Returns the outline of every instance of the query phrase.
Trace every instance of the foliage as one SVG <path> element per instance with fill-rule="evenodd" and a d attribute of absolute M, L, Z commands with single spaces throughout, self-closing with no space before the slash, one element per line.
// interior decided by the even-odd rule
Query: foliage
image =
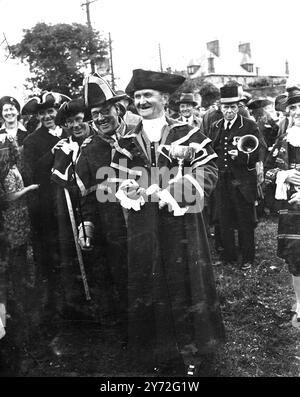
<path fill-rule="evenodd" d="M 79 94 L 82 85 L 83 77 L 83 69 L 88 60 L 93 58 L 96 63 L 102 62 L 107 55 L 107 42 L 101 39 L 98 32 L 90 29 L 86 26 L 78 23 L 68 24 L 63 23 L 54 25 L 43 23 L 38 23 L 31 29 L 24 30 L 24 36 L 21 42 L 11 47 L 13 56 L 28 64 L 32 75 L 27 81 L 35 88 L 42 90 L 53 90 L 67 95 L 73 97 Z"/>

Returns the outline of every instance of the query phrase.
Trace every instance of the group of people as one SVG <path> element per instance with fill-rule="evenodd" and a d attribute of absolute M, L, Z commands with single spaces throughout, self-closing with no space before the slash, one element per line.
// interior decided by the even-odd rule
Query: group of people
<path fill-rule="evenodd" d="M 297 300 L 296 312 L 300 322 L 300 273 L 297 256 L 298 220 L 300 173 L 297 168 L 298 122 L 300 111 L 300 90 L 294 87 L 284 96 L 285 106 L 289 111 L 289 120 L 281 134 L 276 130 L 276 142 L 267 142 L 256 120 L 250 118 L 246 105 L 251 109 L 248 96 L 242 95 L 238 86 L 229 84 L 221 88 L 219 103 L 214 105 L 199 118 L 192 111 L 197 104 L 192 93 L 183 93 L 178 101 L 179 119 L 169 118 L 167 109 L 170 96 L 181 86 L 186 78 L 175 74 L 136 69 L 124 92 L 114 92 L 107 82 L 96 73 L 85 78 L 82 98 L 73 99 L 56 92 L 45 92 L 28 100 L 22 109 L 16 99 L 8 96 L 0 99 L 0 113 L 4 121 L 0 134 L 0 149 L 1 271 L 4 276 L 0 292 L 0 332 L 1 344 L 8 340 L 15 353 L 21 356 L 32 327 L 29 311 L 36 307 L 39 330 L 63 319 L 92 315 L 102 324 L 110 323 L 120 335 L 120 348 L 126 349 L 131 362 L 155 373 L 194 376 L 209 370 L 217 347 L 225 341 L 225 331 L 216 289 L 208 237 L 212 223 L 215 228 L 215 237 L 221 262 L 239 265 L 244 272 L 253 266 L 255 257 L 256 204 L 265 169 L 267 186 L 276 185 L 276 196 L 286 204 L 280 213 L 279 255 L 288 261 L 293 278 Z M 19 120 L 20 115 L 34 117 L 37 122 L 35 130 L 29 134 Z"/>

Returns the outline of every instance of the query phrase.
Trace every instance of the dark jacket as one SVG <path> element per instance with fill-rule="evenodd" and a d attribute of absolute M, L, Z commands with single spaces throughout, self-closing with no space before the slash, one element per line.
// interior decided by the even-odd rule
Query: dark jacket
<path fill-rule="evenodd" d="M 238 151 L 238 155 L 236 159 L 228 162 L 228 167 L 240 190 L 243 195 L 248 202 L 254 202 L 257 197 L 257 182 L 256 163 L 259 159 L 259 153 L 260 143 L 259 146 L 253 153 L 248 154 Z M 251 120 L 238 115 L 236 120 L 230 130 L 228 138 L 228 151 L 238 148 L 234 143 L 234 138 L 250 134 L 255 136 L 258 140 L 260 136 L 258 128 L 255 122 Z M 212 140 L 212 145 L 218 156 L 220 156 L 220 142 L 222 133 L 224 130 L 224 118 L 212 124 L 209 134 L 209 136 Z M 218 161 L 218 166 L 221 160 L 219 157 Z"/>

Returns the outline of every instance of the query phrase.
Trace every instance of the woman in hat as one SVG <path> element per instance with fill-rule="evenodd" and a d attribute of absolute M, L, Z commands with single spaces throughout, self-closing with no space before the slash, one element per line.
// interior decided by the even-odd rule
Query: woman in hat
<path fill-rule="evenodd" d="M 290 125 L 287 129 L 285 134 L 280 136 L 273 149 L 266 165 L 266 173 L 265 177 L 266 183 L 275 186 L 275 199 L 280 200 L 281 208 L 279 212 L 278 235 L 278 245 L 277 254 L 280 258 L 284 259 L 292 276 L 293 283 L 296 301 L 295 312 L 292 323 L 298 328 L 300 324 L 300 215 L 299 217 L 300 194 L 299 190 L 300 186 L 300 88 L 296 87 L 291 87 L 286 89 L 288 94 L 286 103 L 290 116 Z"/>
<path fill-rule="evenodd" d="M 1 210 L 3 234 L 5 237 L 5 257 L 6 261 L 4 283 L 1 287 L 7 292 L 1 294 L 4 298 L 2 302 L 7 307 L 7 311 L 10 315 L 7 321 L 7 347 L 11 346 L 11 350 L 7 352 L 11 360 L 16 361 L 12 364 L 17 364 L 21 354 L 24 353 L 23 347 L 29 335 L 28 329 L 30 314 L 29 299 L 33 291 L 30 285 L 32 270 L 27 259 L 27 252 L 30 241 L 30 225 L 26 200 L 25 195 L 30 191 L 38 189 L 38 184 L 33 184 L 24 188 L 23 180 L 17 166 L 20 154 L 16 143 L 12 136 L 6 135 L 0 144 L 0 183 L 2 190 L 2 202 L 6 202 L 6 207 Z"/>
<path fill-rule="evenodd" d="M 14 97 L 8 96 L 3 96 L 0 100 L 0 115 L 4 121 L 4 122 L 0 130 L 0 134 L 5 133 L 13 137 L 16 141 L 19 147 L 23 146 L 23 142 L 27 135 L 27 130 L 19 120 L 20 110 L 20 105 L 18 101 Z"/>
<path fill-rule="evenodd" d="M 72 228 L 69 211 L 66 201 L 66 189 L 68 189 L 75 215 L 79 204 L 79 189 L 76 183 L 75 172 L 75 166 L 80 153 L 80 148 L 85 140 L 85 146 L 88 142 L 87 138 L 95 133 L 89 123 L 85 121 L 86 113 L 83 99 L 75 99 L 68 102 L 64 102 L 58 110 L 55 120 L 55 124 L 63 128 L 68 135 L 68 138 L 64 139 L 61 148 L 55 151 L 51 180 L 55 183 L 55 204 L 58 223 L 58 236 L 61 261 L 61 267 L 62 289 L 64 294 L 63 309 L 63 313 L 64 317 L 74 316 L 81 317 L 80 308 L 87 309 L 83 306 L 84 298 L 81 294 L 82 290 L 82 284 L 80 278 L 79 267 L 76 261 L 76 250 L 74 244 L 74 237 L 72 233 Z M 78 219 L 77 225 L 83 220 Z M 74 306 L 77 301 L 77 307 Z"/>

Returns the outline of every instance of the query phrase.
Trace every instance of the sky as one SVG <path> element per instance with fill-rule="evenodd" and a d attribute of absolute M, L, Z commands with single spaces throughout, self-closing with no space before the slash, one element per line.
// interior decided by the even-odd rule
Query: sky
<path fill-rule="evenodd" d="M 296 39 L 299 35 L 299 16 L 300 4 L 299 0 L 286 0 L 282 2 L 275 0 L 253 0 L 249 1 L 233 0 L 97 0 L 90 5 L 92 26 L 101 33 L 103 37 L 108 37 L 109 31 L 112 39 L 114 70 L 117 88 L 124 89 L 129 81 L 133 69 L 140 68 L 158 70 L 160 66 L 158 46 L 160 43 L 163 69 L 170 68 L 184 71 L 190 59 L 199 57 L 205 48 L 206 42 L 217 39 L 230 43 L 251 42 L 252 60 L 260 69 L 260 74 L 284 75 L 286 58 L 289 62 L 291 79 L 300 82 L 300 57 Z M 85 7 L 80 6 L 86 0 L 0 0 L 0 43 L 4 32 L 10 45 L 21 41 L 24 29 L 31 29 L 37 22 L 56 23 L 86 23 Z M 24 95 L 22 85 L 27 75 L 26 69 L 10 60 L 5 61 L 4 54 L 0 54 L 0 95 Z"/>

